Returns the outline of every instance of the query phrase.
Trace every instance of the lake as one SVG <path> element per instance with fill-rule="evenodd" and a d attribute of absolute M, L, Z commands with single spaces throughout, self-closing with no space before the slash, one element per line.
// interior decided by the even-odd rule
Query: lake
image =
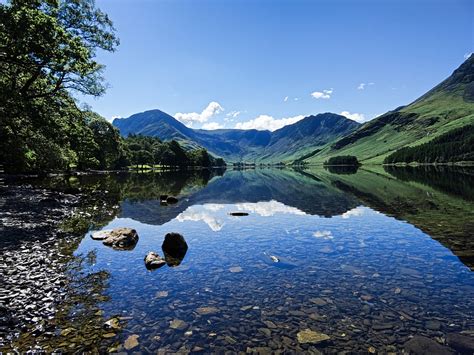
<path fill-rule="evenodd" d="M 64 263 L 69 280 L 69 290 L 53 322 L 54 328 L 48 336 L 36 337 L 26 331 L 16 342 L 17 349 L 26 349 L 34 343 L 46 350 L 134 351 L 171 353 L 182 352 L 225 352 L 276 353 L 313 352 L 334 353 L 342 351 L 377 353 L 419 352 L 428 347 L 434 353 L 469 352 L 474 329 L 474 170 L 466 168 L 364 168 L 354 169 L 337 168 L 277 169 L 142 173 L 84 176 L 28 182 L 58 189 L 77 189 L 94 197 L 81 204 L 80 214 L 63 222 L 63 227 L 78 236 L 73 242 L 57 245 L 60 253 L 74 255 Z M 188 246 L 187 252 L 172 263 L 155 270 L 147 270 L 143 259 L 150 250 L 163 256 L 162 245 L 166 233 L 181 233 Z M 90 237 L 92 232 L 128 226 L 138 231 L 139 241 L 132 250 L 115 250 Z M 177 204 L 163 204 L 159 198 L 164 194 L 178 197 Z M 249 215 L 233 216 L 232 212 L 243 212 Z"/>

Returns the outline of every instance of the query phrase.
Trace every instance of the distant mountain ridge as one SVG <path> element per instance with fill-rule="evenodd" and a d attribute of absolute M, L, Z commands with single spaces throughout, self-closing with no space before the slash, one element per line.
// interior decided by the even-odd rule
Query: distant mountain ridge
<path fill-rule="evenodd" d="M 159 110 L 150 110 L 124 118 L 115 119 L 113 123 L 120 131 L 123 136 L 131 134 L 140 134 L 159 137 L 163 140 L 175 139 L 189 148 L 201 146 L 207 149 L 212 153 L 229 161 L 244 161 L 273 162 L 284 160 L 289 161 L 309 152 L 349 133 L 357 128 L 360 124 L 343 116 L 331 113 L 325 113 L 307 117 L 291 125 L 286 126 L 273 132 L 262 130 L 219 129 L 215 130 L 192 129 L 186 126 L 171 116 Z"/>

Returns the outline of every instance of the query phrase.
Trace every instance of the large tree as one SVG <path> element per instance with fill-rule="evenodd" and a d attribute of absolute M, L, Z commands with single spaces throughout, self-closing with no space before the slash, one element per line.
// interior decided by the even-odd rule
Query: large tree
<path fill-rule="evenodd" d="M 81 147 L 94 151 L 87 143 L 93 130 L 87 130 L 88 114 L 78 108 L 72 94 L 77 93 L 86 95 L 99 96 L 105 92 L 106 86 L 102 77 L 103 66 L 95 60 L 97 50 L 114 51 L 118 43 L 112 23 L 106 14 L 96 8 L 93 0 L 13 0 L 6 4 L 0 4 L 0 163 L 4 163 L 6 171 L 25 171 L 63 169 L 79 163 L 79 156 L 86 154 Z M 79 137 L 84 139 L 85 144 L 76 144 Z"/>

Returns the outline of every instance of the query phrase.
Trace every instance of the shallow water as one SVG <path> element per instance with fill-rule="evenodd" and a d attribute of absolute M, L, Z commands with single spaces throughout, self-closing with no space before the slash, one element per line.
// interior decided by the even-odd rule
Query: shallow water
<path fill-rule="evenodd" d="M 370 171 L 312 170 L 287 170 L 265 169 L 219 173 L 159 173 L 75 178 L 66 182 L 70 187 L 104 191 L 105 197 L 85 213 L 88 230 L 74 252 L 81 267 L 71 268 L 71 274 L 89 281 L 72 284 L 83 296 L 70 299 L 65 322 L 57 321 L 58 332 L 66 330 L 52 348 L 81 350 L 163 352 L 191 351 L 218 352 L 227 350 L 259 353 L 317 351 L 330 353 L 345 350 L 356 352 L 401 352 L 413 336 L 425 336 L 438 344 L 449 345 L 449 334 L 474 335 L 474 223 L 473 171 L 468 169 L 378 169 Z M 161 247 L 165 234 L 171 232 L 182 233 L 189 247 L 180 265 L 149 271 L 144 264 L 144 256 L 151 250 L 163 256 Z M 132 251 L 116 251 L 89 237 L 93 231 L 128 226 L 137 230 L 140 240 Z M 317 344 L 300 343 L 297 334 L 306 329 L 328 335 L 331 339 Z M 158 199 L 161 194 L 176 195 L 178 204 L 164 206 Z M 104 330 L 102 322 L 119 316 L 119 329 Z M 230 212 L 247 212 L 248 216 L 231 216 Z"/>

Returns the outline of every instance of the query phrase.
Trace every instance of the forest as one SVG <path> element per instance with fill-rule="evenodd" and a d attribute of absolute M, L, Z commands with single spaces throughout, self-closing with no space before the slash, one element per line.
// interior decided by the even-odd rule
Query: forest
<path fill-rule="evenodd" d="M 384 164 L 409 163 L 450 163 L 468 161 L 474 160 L 474 153 L 472 147 L 474 147 L 474 125 L 467 125 L 450 131 L 426 143 L 417 146 L 401 148 L 385 158 Z"/>
<path fill-rule="evenodd" d="M 86 106 L 80 104 L 78 97 L 99 97 L 105 93 L 107 85 L 103 76 L 104 66 L 96 60 L 97 51 L 114 52 L 120 43 L 112 22 L 106 14 L 96 7 L 94 1 L 54 0 L 45 1 L 35 0 L 12 0 L 6 4 L 0 3 L 0 103 L 0 164 L 7 173 L 29 173 L 97 169 L 119 169 L 135 163 L 148 164 L 157 162 L 180 165 L 208 165 L 214 162 L 204 149 L 185 153 L 177 142 L 162 143 L 157 140 L 132 137 L 124 139 L 109 122 Z"/>

